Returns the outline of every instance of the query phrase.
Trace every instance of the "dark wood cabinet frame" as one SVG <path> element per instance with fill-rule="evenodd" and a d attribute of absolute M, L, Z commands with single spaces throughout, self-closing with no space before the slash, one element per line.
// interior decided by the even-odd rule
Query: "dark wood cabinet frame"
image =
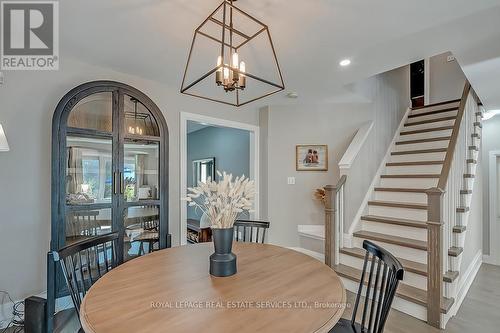
<path fill-rule="evenodd" d="M 123 240 L 123 214 L 118 214 L 122 208 L 126 209 L 131 206 L 144 205 L 158 205 L 160 210 L 159 248 L 166 248 L 171 246 L 171 239 L 168 226 L 168 154 L 169 135 L 167 124 L 162 113 L 156 104 L 147 96 L 136 88 L 119 82 L 102 80 L 90 82 L 79 85 L 67 93 L 59 102 L 54 112 L 52 124 L 52 168 L 51 191 L 51 232 L 50 251 L 56 251 L 64 246 L 65 238 L 65 221 L 67 209 L 74 209 L 66 206 L 66 139 L 68 135 L 108 139 L 112 140 L 113 150 L 112 160 L 113 172 L 124 172 L 123 153 L 123 146 L 126 139 L 155 141 L 159 143 L 159 181 L 158 186 L 159 200 L 148 200 L 147 202 L 127 203 L 121 194 L 115 194 L 111 204 L 96 204 L 86 205 L 84 209 L 95 209 L 112 208 L 112 230 L 120 232 L 120 239 Z M 69 115 L 78 102 L 91 95 L 104 92 L 112 92 L 112 132 L 107 132 L 91 129 L 74 128 L 67 125 Z M 125 95 L 135 98 L 149 110 L 158 124 L 160 137 L 142 136 L 137 136 L 125 133 L 124 128 L 125 115 L 120 114 L 124 109 L 124 101 Z M 67 295 L 62 278 L 58 272 L 49 251 L 47 262 L 47 297 L 46 318 L 47 332 L 52 332 L 56 298 Z M 119 262 L 123 262 L 123 241 L 118 243 Z"/>

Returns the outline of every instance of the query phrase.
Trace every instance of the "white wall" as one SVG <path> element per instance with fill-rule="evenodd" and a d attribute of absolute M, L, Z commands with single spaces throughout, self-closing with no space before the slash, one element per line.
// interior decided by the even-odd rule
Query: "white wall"
<path fill-rule="evenodd" d="M 402 119 L 410 104 L 409 73 L 409 66 L 405 66 L 370 78 L 353 86 L 353 90 L 361 93 L 372 101 L 371 110 L 371 119 L 374 123 L 372 130 L 347 174 L 348 179 L 346 183 L 345 194 L 346 206 L 344 232 L 346 232 L 354 221 L 356 215 L 382 161 L 394 137 Z"/>
<path fill-rule="evenodd" d="M 268 239 L 272 243 L 287 246 L 298 246 L 297 224 L 324 224 L 324 212 L 321 204 L 313 199 L 314 190 L 323 186 L 336 183 L 339 177 L 339 171 L 337 165 L 356 131 L 370 116 L 369 104 L 359 105 L 345 104 L 347 105 L 271 106 L 268 113 L 267 123 L 268 129 L 267 145 L 268 175 L 268 198 L 267 217 L 271 223 Z M 297 144 L 327 144 L 329 156 L 329 171 L 296 171 L 295 158 L 295 149 Z M 296 185 L 287 185 L 287 180 L 289 176 L 296 177 Z"/>
<path fill-rule="evenodd" d="M 447 52 L 442 54 L 431 57 L 429 61 L 429 76 L 430 80 L 429 87 L 429 103 L 431 104 L 461 98 L 465 83 L 466 78 L 457 60 L 449 62 L 448 63 L 447 58 L 452 52 Z"/>
<path fill-rule="evenodd" d="M 490 243 L 490 232 L 494 232 L 494 230 L 490 230 L 490 194 L 489 196 L 490 186 L 495 186 L 495 184 L 490 184 L 489 174 L 490 174 L 489 156 L 491 151 L 500 151 L 500 116 L 496 116 L 483 122 L 482 137 L 481 150 L 482 156 L 483 194 L 484 198 L 483 203 L 483 230 L 484 254 L 489 255 L 491 246 Z M 498 236 L 496 241 L 500 241 L 500 236 Z"/>
<path fill-rule="evenodd" d="M 172 87 L 133 76 L 90 65 L 65 57 L 59 71 L 55 72 L 5 72 L 5 84 L 0 86 L 0 120 L 7 134 L 11 151 L 6 153 L 0 153 L 0 229 L 0 289 L 8 291 L 14 299 L 21 299 L 30 295 L 39 293 L 46 289 L 46 254 L 49 248 L 50 232 L 51 126 L 52 115 L 57 102 L 72 88 L 82 83 L 99 79 L 107 79 L 119 81 L 132 85 L 147 94 L 161 108 L 170 130 L 169 155 L 170 232 L 172 232 L 174 245 L 179 243 L 179 212 L 180 208 L 179 191 L 179 112 L 183 111 L 208 115 L 255 125 L 258 124 L 258 113 L 255 104 L 247 109 L 237 109 L 179 94 L 179 87 Z"/>

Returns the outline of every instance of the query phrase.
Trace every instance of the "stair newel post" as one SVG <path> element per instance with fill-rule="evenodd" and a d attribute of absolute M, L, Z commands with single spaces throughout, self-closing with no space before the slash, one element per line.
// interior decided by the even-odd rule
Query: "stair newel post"
<path fill-rule="evenodd" d="M 337 229 L 336 222 L 336 195 L 337 191 L 335 186 L 331 185 L 324 186 L 325 194 L 325 258 L 325 264 L 332 268 L 336 263 L 336 235 Z"/>
<path fill-rule="evenodd" d="M 437 328 L 441 328 L 441 302 L 443 294 L 443 204 L 443 195 L 445 191 L 439 188 L 432 188 L 426 191 L 428 202 L 427 232 L 428 236 L 427 263 L 428 270 L 427 287 L 427 323 Z"/>

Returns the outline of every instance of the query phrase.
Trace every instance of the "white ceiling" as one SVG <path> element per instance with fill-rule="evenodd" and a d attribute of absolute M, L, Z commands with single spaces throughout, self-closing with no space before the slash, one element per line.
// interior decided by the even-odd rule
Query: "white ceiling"
<path fill-rule="evenodd" d="M 347 84 L 426 57 L 448 51 L 453 51 L 487 108 L 500 108 L 500 94 L 497 90 L 500 73 L 500 0 L 377 0 L 239 0 L 236 5 L 252 14 L 269 25 L 288 91 L 298 91 L 301 101 L 342 101 L 349 92 L 343 87 Z M 179 88 L 194 28 L 222 1 L 220 0 L 86 0 L 84 1 L 60 1 L 61 21 L 60 25 L 61 55 L 75 57 L 83 61 L 154 80 Z M 270 103 L 286 103 L 285 93 L 254 103 L 258 106 Z M 345 57 L 352 58 L 352 65 L 341 69 L 338 62 Z"/>

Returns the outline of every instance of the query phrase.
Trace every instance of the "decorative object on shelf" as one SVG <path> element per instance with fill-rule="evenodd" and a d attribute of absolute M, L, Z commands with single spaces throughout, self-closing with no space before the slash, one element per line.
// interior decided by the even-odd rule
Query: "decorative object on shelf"
<path fill-rule="evenodd" d="M 138 103 L 139 101 L 135 98 L 131 97 L 133 98 L 130 98 L 131 102 L 134 103 L 134 126 L 129 126 L 128 129 L 129 134 L 133 134 L 142 135 L 143 133 L 143 129 L 138 124 L 138 108 L 137 110 Z"/>
<path fill-rule="evenodd" d="M 325 205 L 326 199 L 326 192 L 324 188 L 319 188 L 314 191 L 314 199 L 319 201 L 324 205 Z"/>
<path fill-rule="evenodd" d="M 268 26 L 240 9 L 233 4 L 236 0 L 225 0 L 195 29 L 181 87 L 181 93 L 238 107 L 270 95 L 285 89 L 284 82 Z M 257 63 L 263 74 L 255 75 Z M 254 67 L 250 71 L 247 65 L 252 57 L 250 65 Z M 199 59 L 205 63 L 199 64 L 195 62 Z M 265 67 L 269 62 L 271 67 Z"/>
<path fill-rule="evenodd" d="M 4 131 L 2 126 L 0 123 L 0 152 L 6 152 L 10 151 L 9 145 Z"/>
<path fill-rule="evenodd" d="M 237 270 L 236 263 L 236 256 L 232 252 L 232 244 L 234 237 L 234 230 L 233 226 L 236 220 L 242 213 L 251 211 L 255 193 L 255 186 L 253 181 L 245 177 L 244 175 L 233 180 L 233 176 L 225 172 L 221 173 L 217 171 L 220 180 L 217 182 L 210 179 L 206 182 L 200 182 L 198 187 L 188 188 L 189 194 L 185 200 L 189 202 L 189 205 L 200 209 L 206 214 L 211 224 L 212 232 L 212 236 L 214 241 L 215 253 L 210 256 L 210 274 L 214 276 L 221 277 L 229 276 L 235 274 Z"/>
<path fill-rule="evenodd" d="M 328 171 L 328 145 L 296 145 L 296 171 Z"/>

